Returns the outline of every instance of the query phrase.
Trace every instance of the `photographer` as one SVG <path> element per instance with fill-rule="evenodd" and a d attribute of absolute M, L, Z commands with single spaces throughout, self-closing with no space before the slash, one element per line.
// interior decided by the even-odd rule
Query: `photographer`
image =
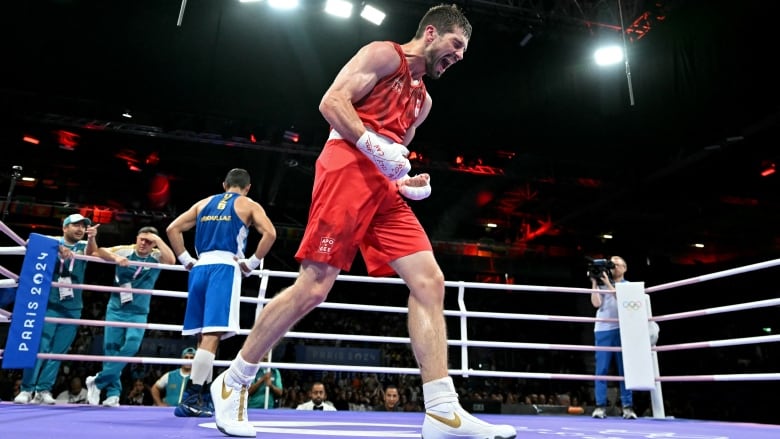
<path fill-rule="evenodd" d="M 596 318 L 618 318 L 618 313 L 615 284 L 622 282 L 629 282 L 624 278 L 627 268 L 625 260 L 618 256 L 612 256 L 609 261 L 603 260 L 593 261 L 589 270 L 589 275 L 593 289 L 598 291 L 591 293 L 591 302 L 597 310 Z M 617 347 L 621 346 L 619 327 L 617 322 L 599 322 L 595 323 L 594 333 L 596 346 L 604 346 Z M 619 376 L 624 375 L 622 353 L 606 351 L 595 351 L 595 374 L 601 376 L 608 376 L 612 360 L 615 359 Z M 607 401 L 607 382 L 602 380 L 595 380 L 595 390 L 596 408 L 593 413 L 594 418 L 605 418 Z M 624 419 L 636 419 L 637 417 L 633 409 L 632 392 L 625 387 L 625 382 L 620 380 L 620 395 Z"/>

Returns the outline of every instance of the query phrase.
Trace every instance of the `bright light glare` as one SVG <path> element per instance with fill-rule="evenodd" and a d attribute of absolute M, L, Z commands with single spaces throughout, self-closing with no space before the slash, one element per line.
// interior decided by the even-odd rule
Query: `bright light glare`
<path fill-rule="evenodd" d="M 618 63 L 623 60 L 623 52 L 620 46 L 610 46 L 598 49 L 594 54 L 594 58 L 597 65 L 610 65 Z"/>
<path fill-rule="evenodd" d="M 242 3 L 246 3 L 259 2 L 263 0 L 261 0 L 240 0 L 238 1 Z"/>
<path fill-rule="evenodd" d="M 327 0 L 325 7 L 325 12 L 331 15 L 343 18 L 349 18 L 351 15 L 353 6 L 351 2 L 343 0 Z"/>
<path fill-rule="evenodd" d="M 269 0 L 268 5 L 275 9 L 279 9 L 288 10 L 297 8 L 299 5 L 299 0 Z"/>
<path fill-rule="evenodd" d="M 386 14 L 378 9 L 370 5 L 366 5 L 361 12 L 361 17 L 372 23 L 376 25 L 380 25 L 385 18 Z"/>

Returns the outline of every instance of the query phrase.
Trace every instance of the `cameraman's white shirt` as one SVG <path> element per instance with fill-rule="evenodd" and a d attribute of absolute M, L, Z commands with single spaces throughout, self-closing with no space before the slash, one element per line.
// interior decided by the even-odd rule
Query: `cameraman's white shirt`
<path fill-rule="evenodd" d="M 616 294 L 607 292 L 609 293 L 599 293 L 601 297 L 601 306 L 597 309 L 596 318 L 611 318 L 618 319 L 618 311 Z M 594 332 L 605 331 L 619 329 L 619 325 L 618 322 L 596 322 L 594 326 Z M 607 290 L 608 286 L 599 286 L 600 289 Z M 628 282 L 625 278 L 619 282 Z"/>

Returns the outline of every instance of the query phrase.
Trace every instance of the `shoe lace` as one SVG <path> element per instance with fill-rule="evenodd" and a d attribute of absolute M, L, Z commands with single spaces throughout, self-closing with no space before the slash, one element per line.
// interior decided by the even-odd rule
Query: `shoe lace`
<path fill-rule="evenodd" d="M 247 420 L 245 415 L 247 414 L 246 405 L 247 387 L 244 385 L 242 385 L 238 396 L 239 400 L 238 404 L 236 407 L 237 411 L 236 415 L 236 419 L 240 422 Z"/>

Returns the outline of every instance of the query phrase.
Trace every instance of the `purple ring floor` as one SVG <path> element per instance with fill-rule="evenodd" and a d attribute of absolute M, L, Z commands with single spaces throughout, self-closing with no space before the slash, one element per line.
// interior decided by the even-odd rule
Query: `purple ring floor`
<path fill-rule="evenodd" d="M 225 438 L 216 428 L 212 418 L 175 418 L 171 408 L 127 406 L 115 408 L 94 407 L 85 405 L 56 405 L 52 406 L 24 405 L 2 402 L 0 406 L 0 437 L 4 439 L 29 438 L 56 439 L 129 438 Z M 641 418 L 629 421 L 620 418 L 594 419 L 584 415 L 479 415 L 486 421 L 514 425 L 518 431 L 517 439 L 531 438 L 570 437 L 597 439 L 673 438 L 679 439 L 780 439 L 780 425 L 670 419 Z M 420 438 L 420 428 L 423 418 L 423 413 L 354 412 L 320 412 L 283 409 L 265 411 L 252 409 L 248 415 L 258 431 L 258 438 L 291 439 L 342 438 Z"/>

